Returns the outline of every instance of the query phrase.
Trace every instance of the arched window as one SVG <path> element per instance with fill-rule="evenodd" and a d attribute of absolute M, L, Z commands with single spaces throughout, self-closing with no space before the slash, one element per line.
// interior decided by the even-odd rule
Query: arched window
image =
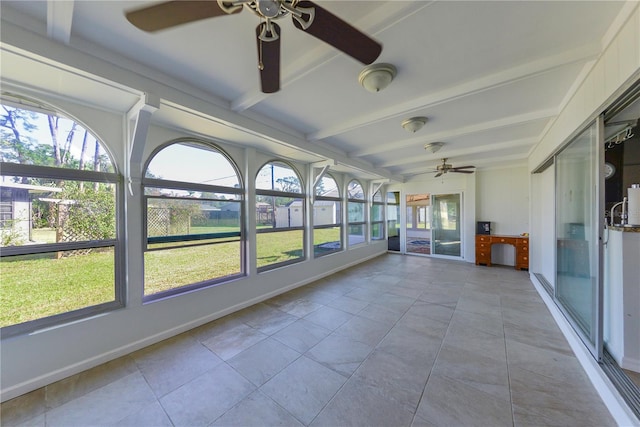
<path fill-rule="evenodd" d="M 256 175 L 256 234 L 257 266 L 259 271 L 287 264 L 304 260 L 304 233 L 305 207 L 302 182 L 294 169 L 285 162 L 273 161 L 264 165 Z"/>
<path fill-rule="evenodd" d="M 144 189 L 146 247 L 144 257 L 144 294 L 146 299 L 162 297 L 221 282 L 244 274 L 242 227 L 243 191 L 239 175 L 234 165 L 222 151 L 212 145 L 188 140 L 176 142 L 164 147 L 154 154 L 148 163 L 143 181 Z"/>
<path fill-rule="evenodd" d="M 314 243 L 314 256 L 317 257 L 342 250 L 343 249 L 342 236 L 342 201 L 336 181 L 331 175 L 325 174 L 315 187 L 315 199 L 313 207 L 313 223 L 314 231 L 313 235 Z"/>
<path fill-rule="evenodd" d="M 27 107 L 31 100 L 22 105 L 3 99 L 1 112 L 0 217 L 2 288 L 2 307 L 0 315 L 3 336 L 13 335 L 94 314 L 122 306 L 122 296 L 119 259 L 120 248 L 117 215 L 121 199 L 120 180 L 109 155 L 98 138 L 77 121 L 46 105 Z"/>
<path fill-rule="evenodd" d="M 381 192 L 379 189 L 373 196 L 373 197 L 370 215 L 371 225 L 371 240 L 380 240 L 384 239 L 384 203 Z"/>
<path fill-rule="evenodd" d="M 365 210 L 366 202 L 362 185 L 356 180 L 351 180 L 347 186 L 348 210 L 348 243 L 350 247 L 358 244 L 364 243 L 366 238 L 366 233 Z"/>

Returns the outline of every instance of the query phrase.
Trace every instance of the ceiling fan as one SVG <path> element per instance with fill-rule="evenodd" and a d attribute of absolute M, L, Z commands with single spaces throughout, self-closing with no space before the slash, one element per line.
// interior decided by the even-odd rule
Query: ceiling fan
<path fill-rule="evenodd" d="M 261 87 L 263 93 L 274 93 L 280 89 L 280 27 L 275 21 L 290 15 L 295 27 L 325 42 L 366 65 L 373 63 L 381 53 L 382 45 L 325 9 L 308 0 L 236 0 L 232 1 L 218 0 L 173 0 L 126 12 L 125 17 L 136 27 L 149 33 L 208 18 L 239 13 L 245 7 L 260 17 L 261 21 L 256 30 L 258 53 L 258 67 L 260 71 Z"/>
<path fill-rule="evenodd" d="M 450 164 L 446 164 L 447 158 L 442 158 L 442 164 L 438 165 L 435 170 L 430 172 L 436 173 L 435 177 L 439 177 L 444 174 L 449 173 L 447 172 L 463 173 L 470 174 L 475 172 L 471 170 L 465 170 L 467 169 L 471 169 L 476 167 L 471 165 L 459 167 L 454 167 Z"/>

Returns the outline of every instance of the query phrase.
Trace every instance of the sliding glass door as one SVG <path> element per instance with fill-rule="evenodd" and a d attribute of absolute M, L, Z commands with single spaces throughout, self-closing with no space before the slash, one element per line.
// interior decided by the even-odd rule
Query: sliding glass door
<path fill-rule="evenodd" d="M 599 123 L 594 123 L 567 146 L 556 158 L 556 280 L 555 297 L 561 308 L 596 359 L 600 360 L 602 348 L 602 295 L 600 257 L 601 247 L 599 241 L 601 225 L 600 221 L 601 189 L 599 174 L 600 140 L 599 136 L 600 128 Z"/>
<path fill-rule="evenodd" d="M 461 196 L 460 192 L 453 194 L 442 194 L 432 195 L 431 203 L 432 209 L 431 233 L 432 249 L 432 254 L 451 257 L 461 257 L 462 251 L 462 232 L 461 227 L 462 223 Z"/>

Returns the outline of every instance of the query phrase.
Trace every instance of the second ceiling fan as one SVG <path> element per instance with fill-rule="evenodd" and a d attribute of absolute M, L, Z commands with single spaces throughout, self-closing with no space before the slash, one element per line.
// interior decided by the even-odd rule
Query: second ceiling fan
<path fill-rule="evenodd" d="M 466 170 L 468 169 L 472 169 L 476 167 L 470 165 L 458 167 L 454 167 L 450 164 L 446 164 L 447 158 L 442 158 L 442 164 L 438 165 L 434 171 L 432 172 L 437 174 L 433 177 L 438 177 L 449 172 L 462 173 L 470 174 L 475 172 L 472 170 Z"/>
<path fill-rule="evenodd" d="M 135 26 L 143 31 L 154 32 L 203 19 L 239 13 L 244 6 L 260 17 L 261 21 L 256 30 L 256 36 L 258 48 L 258 67 L 260 71 L 261 88 L 263 93 L 274 93 L 280 89 L 280 26 L 274 21 L 290 15 L 296 28 L 309 34 L 325 42 L 366 65 L 373 63 L 381 53 L 382 45 L 325 9 L 308 0 L 261 0 L 239 1 L 209 0 L 173 0 L 130 11 L 125 14 L 127 19 Z"/>

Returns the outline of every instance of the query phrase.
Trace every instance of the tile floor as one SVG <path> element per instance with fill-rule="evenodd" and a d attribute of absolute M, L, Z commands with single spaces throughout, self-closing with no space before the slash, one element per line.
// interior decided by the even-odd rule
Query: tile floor
<path fill-rule="evenodd" d="M 525 273 L 504 267 L 478 267 L 472 264 L 421 257 L 388 254 L 183 334 L 2 404 L 2 425 L 49 426 L 353 426 L 524 426 L 531 425 L 606 426 L 615 424 Z"/>

